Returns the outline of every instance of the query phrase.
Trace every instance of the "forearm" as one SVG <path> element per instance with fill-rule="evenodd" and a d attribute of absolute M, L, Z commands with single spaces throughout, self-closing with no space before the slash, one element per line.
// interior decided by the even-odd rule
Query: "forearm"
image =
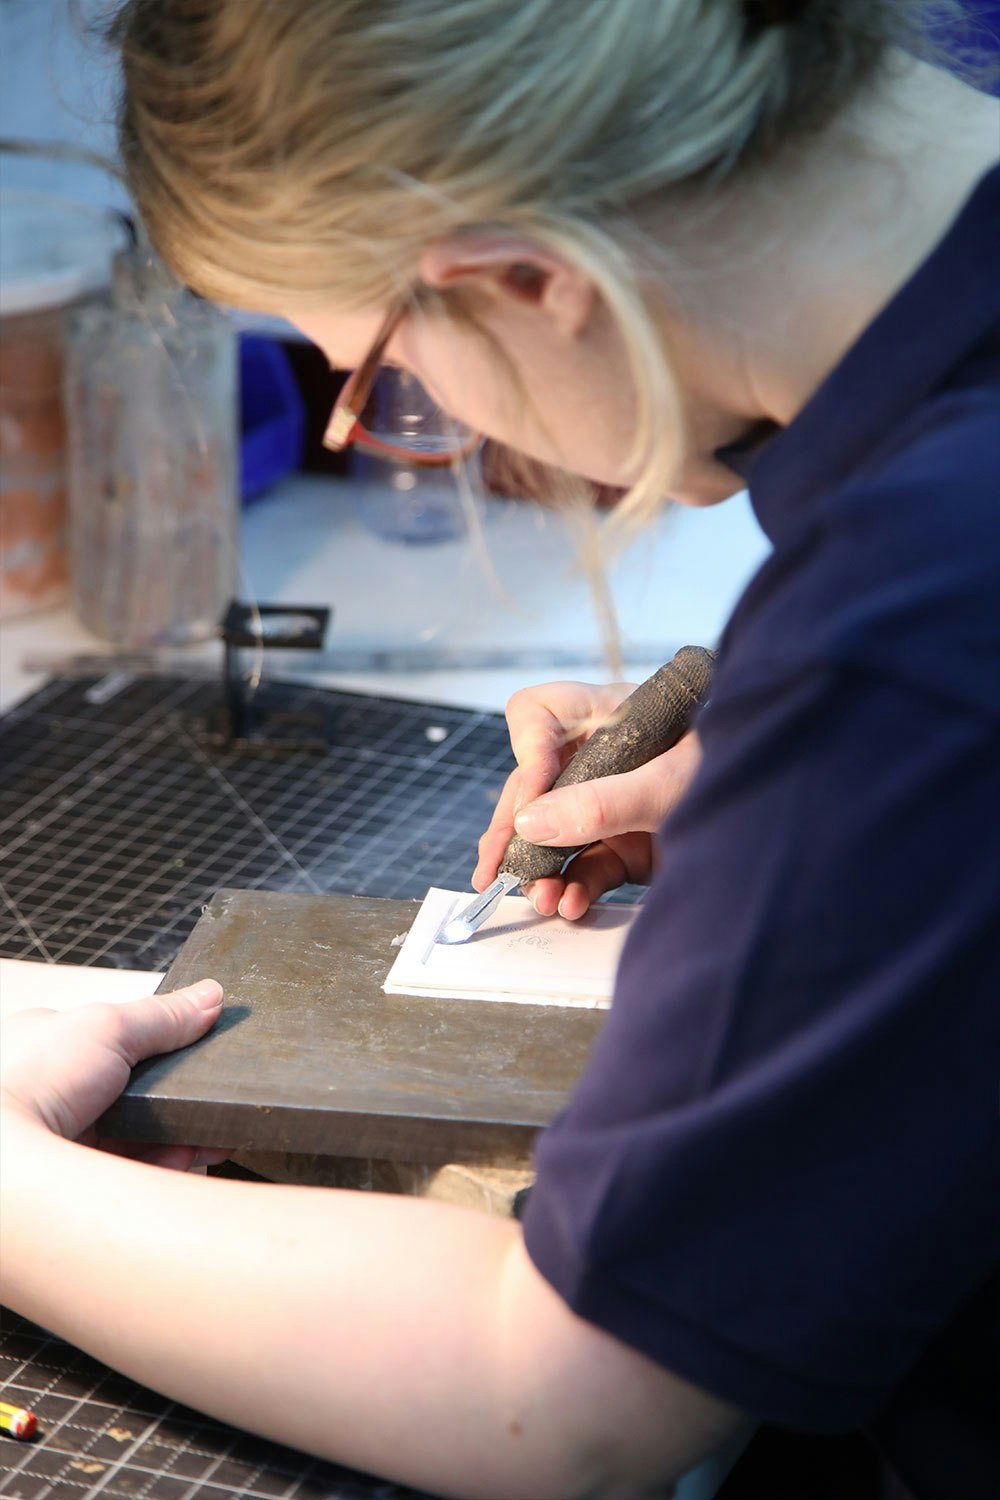
<path fill-rule="evenodd" d="M 462 1494 L 472 1479 L 483 1493 L 504 1493 L 506 1419 L 495 1390 L 497 1372 L 490 1316 L 515 1226 L 414 1200 L 242 1183 L 162 1171 L 65 1142 L 25 1123 L 4 1119 L 3 1300 L 134 1377 L 216 1416 L 343 1462 Z"/>
<path fill-rule="evenodd" d="M 632 1462 L 614 1443 L 633 1449 L 644 1470 L 643 1440 L 628 1436 L 648 1397 L 634 1398 L 615 1361 L 637 1359 L 592 1329 L 584 1357 L 565 1358 L 567 1312 L 547 1287 L 524 1298 L 525 1259 L 518 1228 L 510 1223 L 419 1200 L 251 1184 L 163 1171 L 67 1143 L 29 1122 L 4 1117 L 3 1301 L 146 1384 L 231 1422 L 341 1462 L 446 1494 L 503 1497 L 619 1493 L 612 1475 Z M 650 1471 L 663 1478 L 660 1405 Z M 658 1388 L 647 1393 L 652 1410 L 664 1399 Z"/>

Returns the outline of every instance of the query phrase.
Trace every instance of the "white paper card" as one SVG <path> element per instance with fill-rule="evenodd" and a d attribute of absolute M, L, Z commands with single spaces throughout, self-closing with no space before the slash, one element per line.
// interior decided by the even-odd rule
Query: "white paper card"
<path fill-rule="evenodd" d="M 639 907 L 602 904 L 594 907 L 579 921 L 540 917 L 525 896 L 505 896 L 489 919 L 467 942 L 451 946 L 435 942 L 444 924 L 472 899 L 470 893 L 430 888 L 384 985 L 386 993 L 433 997 L 606 1008 L 610 1004 L 619 954 Z"/>

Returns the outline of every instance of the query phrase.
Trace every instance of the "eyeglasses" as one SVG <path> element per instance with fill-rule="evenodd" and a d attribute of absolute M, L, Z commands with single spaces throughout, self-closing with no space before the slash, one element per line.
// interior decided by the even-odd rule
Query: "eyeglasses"
<path fill-rule="evenodd" d="M 392 305 L 367 356 L 349 377 L 334 406 L 322 443 L 336 453 L 351 445 L 390 462 L 421 467 L 444 467 L 472 454 L 483 442 L 483 435 L 448 417 L 412 375 L 401 371 L 380 371 L 386 348 L 408 309 L 409 299 L 401 299 Z"/>

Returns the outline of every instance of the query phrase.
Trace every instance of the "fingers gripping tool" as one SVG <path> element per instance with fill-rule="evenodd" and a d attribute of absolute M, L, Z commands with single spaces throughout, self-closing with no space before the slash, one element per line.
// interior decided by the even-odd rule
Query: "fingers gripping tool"
<path fill-rule="evenodd" d="M 696 711 L 707 701 L 715 653 L 701 647 L 686 646 L 627 697 L 611 717 L 576 752 L 553 785 L 555 789 L 634 770 L 671 748 L 686 732 Z M 515 833 L 508 844 L 495 881 L 443 927 L 436 941 L 448 944 L 464 942 L 487 920 L 503 897 L 521 885 L 548 876 L 558 876 L 571 858 L 587 845 L 558 847 L 533 844 Z"/>

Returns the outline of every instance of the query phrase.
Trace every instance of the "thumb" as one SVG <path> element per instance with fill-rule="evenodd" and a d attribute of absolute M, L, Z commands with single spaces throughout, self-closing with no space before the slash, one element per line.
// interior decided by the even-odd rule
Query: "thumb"
<path fill-rule="evenodd" d="M 591 843 L 626 833 L 654 832 L 678 799 L 683 789 L 671 775 L 665 775 L 659 758 L 637 770 L 565 787 L 545 794 L 520 811 L 515 818 L 515 828 L 521 836 L 534 843 L 567 846 Z"/>
<path fill-rule="evenodd" d="M 131 1067 L 144 1058 L 181 1048 L 200 1038 L 217 1018 L 223 999 L 222 987 L 215 980 L 205 979 L 175 991 L 121 1004 L 116 1009 L 120 1025 L 118 1043 L 121 1054 Z"/>

